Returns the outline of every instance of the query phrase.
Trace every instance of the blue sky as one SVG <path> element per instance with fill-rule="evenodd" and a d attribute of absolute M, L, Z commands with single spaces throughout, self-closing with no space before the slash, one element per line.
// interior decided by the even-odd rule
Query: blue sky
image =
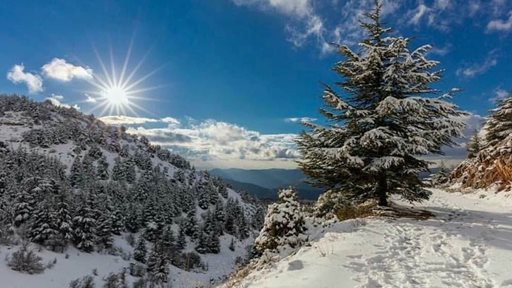
<path fill-rule="evenodd" d="M 322 89 L 321 82 L 332 83 L 338 78 L 330 69 L 339 58 L 326 43 L 333 42 L 353 45 L 362 35 L 357 23 L 362 13 L 372 5 L 370 0 L 234 0 L 120 1 L 47 1 L 43 5 L 33 1 L 8 1 L 0 3 L 1 44 L 0 65 L 5 77 L 0 77 L 0 92 L 25 94 L 36 100 L 50 99 L 59 105 L 77 105 L 81 111 L 99 116 L 116 116 L 103 119 L 131 127 L 130 131 L 146 135 L 153 141 L 185 155 L 200 167 L 242 167 L 247 168 L 292 167 L 297 154 L 292 139 L 303 128 L 297 123 L 302 117 L 317 118 Z M 475 116 L 468 120 L 474 127 L 494 104 L 494 99 L 504 96 L 512 87 L 512 0 L 410 0 L 392 1 L 384 1 L 384 21 L 401 35 L 414 38 L 413 45 L 432 44 L 434 48 L 429 57 L 441 61 L 440 68 L 445 70 L 445 77 L 437 87 L 441 89 L 459 87 L 465 90 L 453 100 Z M 119 76 L 128 48 L 132 47 L 125 75 L 129 75 L 141 63 L 130 82 L 142 79 L 132 90 L 148 89 L 134 94 L 141 99 L 131 99 L 134 112 L 103 111 L 94 79 L 105 77 L 99 59 L 110 69 L 111 57 Z M 452 149 L 448 156 L 454 159 L 463 158 L 463 149 Z"/>

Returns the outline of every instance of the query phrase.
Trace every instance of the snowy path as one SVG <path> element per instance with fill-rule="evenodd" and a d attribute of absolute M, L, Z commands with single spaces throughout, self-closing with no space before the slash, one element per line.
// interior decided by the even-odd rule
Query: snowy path
<path fill-rule="evenodd" d="M 432 198 L 420 206 L 431 211 L 437 216 L 425 221 L 410 219 L 376 219 L 366 220 L 366 225 L 360 226 L 353 231 L 341 223 L 338 228 L 334 227 L 310 247 L 304 247 L 296 254 L 280 261 L 276 268 L 250 277 L 246 287 L 434 287 L 512 287 L 512 199 L 480 199 L 477 194 L 463 195 L 459 193 L 448 193 L 434 189 Z"/>

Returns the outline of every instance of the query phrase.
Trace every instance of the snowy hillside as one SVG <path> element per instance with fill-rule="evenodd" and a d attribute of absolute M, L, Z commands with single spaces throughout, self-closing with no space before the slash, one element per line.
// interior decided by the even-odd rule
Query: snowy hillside
<path fill-rule="evenodd" d="M 87 287 L 87 280 L 96 283 L 96 287 L 103 287 L 104 283 L 117 283 L 115 287 L 156 284 L 160 287 L 204 287 L 220 281 L 248 257 L 249 249 L 261 224 L 264 211 L 254 200 L 241 195 L 229 188 L 220 179 L 202 171 L 196 171 L 185 159 L 149 142 L 146 138 L 127 134 L 123 127 L 108 126 L 91 116 L 87 116 L 71 108 L 57 107 L 48 102 L 38 103 L 18 96 L 0 96 L 0 277 L 3 287 L 68 287 L 71 281 L 80 278 L 73 287 Z"/>
<path fill-rule="evenodd" d="M 434 189 L 431 199 L 418 206 L 433 213 L 435 217 L 425 220 L 402 218 L 371 218 L 351 220 L 331 223 L 328 227 L 310 227 L 311 245 L 300 248 L 297 252 L 260 270 L 251 272 L 237 287 L 319 287 L 490 287 L 512 287 L 512 215 L 512 195 L 504 193 L 493 194 L 488 191 L 480 191 L 472 194 L 450 193 Z"/>

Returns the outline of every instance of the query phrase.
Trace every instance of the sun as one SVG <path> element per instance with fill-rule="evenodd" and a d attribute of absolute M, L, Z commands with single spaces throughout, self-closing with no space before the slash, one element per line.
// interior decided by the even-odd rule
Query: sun
<path fill-rule="evenodd" d="M 112 86 L 114 87 L 109 87 L 101 92 L 102 95 L 109 103 L 110 104 L 114 106 L 118 106 L 129 105 L 129 100 L 127 91 L 122 87 Z"/>
<path fill-rule="evenodd" d="M 154 74 L 158 69 L 156 69 L 140 78 L 135 76 L 142 65 L 145 58 L 144 56 L 135 66 L 130 69 L 129 66 L 132 45 L 130 45 L 123 63 L 119 70 L 113 58 L 113 52 L 110 53 L 110 65 L 109 70 L 95 49 L 95 52 L 102 71 L 99 73 L 93 73 L 93 77 L 89 82 L 97 90 L 90 91 L 86 91 L 87 98 L 86 102 L 94 104 L 90 112 L 94 112 L 99 111 L 99 116 L 106 116 L 110 115 L 115 116 L 123 115 L 132 116 L 138 116 L 137 110 L 141 110 L 148 113 L 150 113 L 141 106 L 140 102 L 151 99 L 147 94 L 147 92 L 161 87 L 146 87 L 142 86 L 144 81 Z"/>

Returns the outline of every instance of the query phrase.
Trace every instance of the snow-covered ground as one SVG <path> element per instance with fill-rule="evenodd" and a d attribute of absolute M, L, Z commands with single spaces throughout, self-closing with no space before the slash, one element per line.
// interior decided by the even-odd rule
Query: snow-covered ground
<path fill-rule="evenodd" d="M 283 259 L 271 267 L 258 271 L 254 271 L 246 278 L 242 287 L 319 287 L 492 287 L 512 287 L 512 195 L 504 193 L 495 194 L 482 191 L 470 194 L 450 193 L 439 190 L 432 190 L 433 194 L 430 200 L 417 205 L 434 213 L 435 217 L 427 220 L 374 218 L 370 219 L 345 221 L 316 231 L 310 246 L 302 248 L 294 254 Z"/>
<path fill-rule="evenodd" d="M 44 265 L 51 262 L 56 261 L 55 265 L 42 273 L 31 275 L 14 271 L 9 268 L 6 259 L 19 247 L 7 246 L 0 246 L 0 288 L 68 288 L 71 281 L 88 275 L 93 276 L 96 287 L 103 287 L 105 278 L 111 273 L 118 273 L 129 267 L 131 261 L 123 259 L 122 255 L 116 256 L 97 253 L 84 253 L 72 247 L 64 253 L 56 253 L 44 250 L 38 251 L 37 245 L 31 245 L 41 258 Z M 242 242 L 235 241 L 235 252 L 228 249 L 232 236 L 226 235 L 220 237 L 221 243 L 221 253 L 203 255 L 202 259 L 208 266 L 208 271 L 185 271 L 170 265 L 170 285 L 177 288 L 200 287 L 210 287 L 211 280 L 220 281 L 235 269 L 235 258 L 240 257 L 246 257 L 246 246 L 251 243 L 253 239 L 247 239 Z M 133 248 L 125 241 L 124 237 L 115 237 L 114 246 L 121 249 L 125 253 L 133 254 Z M 127 281 L 129 285 L 139 279 L 131 276 L 127 272 Z M 193 251 L 192 244 L 185 251 Z"/>

